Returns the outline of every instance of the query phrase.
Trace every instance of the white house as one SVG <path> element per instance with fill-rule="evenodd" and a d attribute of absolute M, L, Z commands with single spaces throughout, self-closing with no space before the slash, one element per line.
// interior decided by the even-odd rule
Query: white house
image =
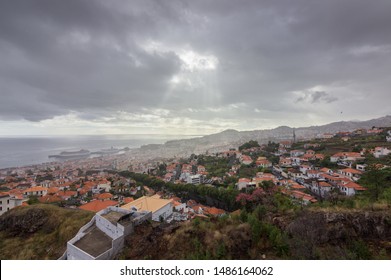
<path fill-rule="evenodd" d="M 103 191 L 108 192 L 111 190 L 111 182 L 107 180 L 103 180 L 97 184 L 97 188 L 101 190 L 105 190 Z"/>
<path fill-rule="evenodd" d="M 237 186 L 238 190 L 241 190 L 248 187 L 248 186 L 251 181 L 250 179 L 246 178 L 240 178 L 238 181 Z"/>
<path fill-rule="evenodd" d="M 21 205 L 23 201 L 23 199 L 11 196 L 10 194 L 6 193 L 0 193 L 0 215 L 1 215 L 15 207 Z"/>
<path fill-rule="evenodd" d="M 45 196 L 47 194 L 48 188 L 47 188 L 40 186 L 36 186 L 34 187 L 29 188 L 25 190 L 24 190 L 23 194 L 26 196 Z"/>
<path fill-rule="evenodd" d="M 351 178 L 351 179 L 356 181 L 357 180 L 361 177 L 362 173 L 361 171 L 354 169 L 350 168 L 346 168 L 344 169 L 339 169 L 337 172 L 342 175 Z"/>
<path fill-rule="evenodd" d="M 313 167 L 309 165 L 300 165 L 299 169 L 301 173 L 302 172 L 304 174 L 308 173 L 306 172 L 313 169 Z"/>
<path fill-rule="evenodd" d="M 391 150 L 387 149 L 389 148 L 383 147 L 376 147 L 373 152 L 374 157 L 379 158 L 385 156 L 386 156 L 391 153 Z"/>
<path fill-rule="evenodd" d="M 356 194 L 358 192 L 366 190 L 367 189 L 361 186 L 356 183 L 352 182 L 347 182 L 349 183 L 342 184 L 338 184 L 338 188 L 340 191 L 341 192 L 347 196 L 352 196 Z"/>
<path fill-rule="evenodd" d="M 356 167 L 357 170 L 361 171 L 365 171 L 366 170 L 367 164 L 357 164 Z"/>
<path fill-rule="evenodd" d="M 290 152 L 290 156 L 293 157 L 299 157 L 305 154 L 305 152 L 301 150 L 293 150 Z"/>
<path fill-rule="evenodd" d="M 258 159 L 256 162 L 257 167 L 268 168 L 272 166 L 272 164 L 269 160 L 265 159 Z"/>
<path fill-rule="evenodd" d="M 308 178 L 319 178 L 319 176 L 321 172 L 318 170 L 308 170 L 306 173 Z"/>
<path fill-rule="evenodd" d="M 173 206 L 176 211 L 181 211 L 185 212 L 185 210 L 187 207 L 186 203 L 182 203 L 178 201 L 173 201 Z"/>
<path fill-rule="evenodd" d="M 187 183 L 192 184 L 199 185 L 197 184 L 202 184 L 204 181 L 204 176 L 200 174 L 195 174 L 197 175 L 191 175 L 187 177 Z"/>
<path fill-rule="evenodd" d="M 341 153 L 337 153 L 330 157 L 330 161 L 332 162 L 345 161 L 354 161 L 364 159 L 364 158 L 360 153 L 352 152 L 339 152 Z"/>
<path fill-rule="evenodd" d="M 241 163 L 247 165 L 251 164 L 253 161 L 250 156 L 244 155 L 242 155 L 241 158 Z"/>
<path fill-rule="evenodd" d="M 316 182 L 314 181 L 311 186 L 310 188 L 311 192 L 312 192 L 322 197 L 326 197 L 329 193 L 334 187 L 330 184 L 326 182 L 320 181 L 321 182 Z"/>
<path fill-rule="evenodd" d="M 387 142 L 391 142 L 391 130 L 387 132 L 388 134 L 386 137 Z"/>

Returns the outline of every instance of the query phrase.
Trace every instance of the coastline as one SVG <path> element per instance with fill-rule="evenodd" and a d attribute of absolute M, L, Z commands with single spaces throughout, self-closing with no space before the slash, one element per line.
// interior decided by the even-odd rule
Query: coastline
<path fill-rule="evenodd" d="M 101 151 L 112 147 L 121 150 L 128 148 L 129 150 L 125 152 L 130 155 L 143 147 L 150 145 L 163 145 L 167 142 L 173 140 L 179 140 L 192 138 L 197 136 L 179 135 L 94 135 L 92 136 L 81 135 L 72 137 L 52 136 L 0 136 L 0 171 L 22 168 L 27 168 L 42 165 L 60 164 L 65 161 L 50 160 L 49 156 L 53 155 L 57 155 L 64 151 L 75 151 L 83 149 L 87 149 L 94 155 L 90 158 L 96 157 Z M 116 155 L 118 154 L 101 154 L 102 157 Z M 66 161 L 76 161 L 79 159 L 73 160 Z"/>

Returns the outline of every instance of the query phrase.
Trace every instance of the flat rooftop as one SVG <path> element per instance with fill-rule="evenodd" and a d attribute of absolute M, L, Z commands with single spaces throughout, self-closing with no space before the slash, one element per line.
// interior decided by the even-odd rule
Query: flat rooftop
<path fill-rule="evenodd" d="M 94 257 L 96 257 L 100 255 L 110 249 L 111 249 L 112 245 L 112 238 L 111 238 L 100 230 L 94 225 L 88 229 L 87 230 L 87 234 L 81 239 L 75 243 L 73 245 L 81 249 L 89 254 Z"/>
<path fill-rule="evenodd" d="M 119 219 L 129 214 L 120 213 L 115 211 L 111 211 L 106 214 L 102 215 L 101 216 L 106 219 L 114 225 L 118 225 L 116 224 L 118 223 L 124 226 L 128 226 L 127 225 L 132 223 L 134 218 L 130 217 L 124 220 L 121 220 Z"/>
<path fill-rule="evenodd" d="M 127 214 L 120 213 L 115 211 L 111 211 L 106 214 L 102 215 L 101 216 L 109 221 L 113 224 L 116 225 L 118 221 L 121 217 L 125 216 Z"/>

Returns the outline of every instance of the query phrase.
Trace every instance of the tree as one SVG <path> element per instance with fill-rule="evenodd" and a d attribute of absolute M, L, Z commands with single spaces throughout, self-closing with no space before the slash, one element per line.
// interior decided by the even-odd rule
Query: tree
<path fill-rule="evenodd" d="M 391 168 L 381 169 L 374 167 L 376 166 L 371 166 L 367 172 L 363 174 L 359 182 L 361 184 L 367 188 L 367 193 L 371 199 L 371 200 L 376 201 L 382 196 L 385 190 L 391 188 Z"/>
<path fill-rule="evenodd" d="M 249 149 L 255 147 L 260 147 L 259 143 L 258 142 L 254 140 L 250 140 L 250 141 L 243 144 L 244 145 L 239 146 L 239 151 L 246 150 L 244 149 Z"/>

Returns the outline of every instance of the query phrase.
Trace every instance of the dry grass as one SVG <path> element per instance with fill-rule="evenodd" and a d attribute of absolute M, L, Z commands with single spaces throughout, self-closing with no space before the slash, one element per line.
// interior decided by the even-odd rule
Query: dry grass
<path fill-rule="evenodd" d="M 80 228 L 91 219 L 94 213 L 81 210 L 74 210 L 61 208 L 56 206 L 39 204 L 26 207 L 20 207 L 12 210 L 6 216 L 1 218 L 1 222 L 8 218 L 15 216 L 21 218 L 29 212 L 35 209 L 43 209 L 47 218 L 46 222 L 42 225 L 33 233 L 29 233 L 17 232 L 11 227 L 0 232 L 0 259 L 51 259 L 57 259 L 63 254 L 66 248 L 66 242 L 74 236 Z"/>

